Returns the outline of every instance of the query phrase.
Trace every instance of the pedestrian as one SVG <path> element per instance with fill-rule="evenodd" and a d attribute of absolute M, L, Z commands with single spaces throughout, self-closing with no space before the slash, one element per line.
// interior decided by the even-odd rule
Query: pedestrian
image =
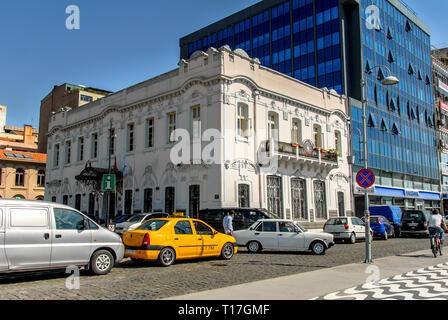
<path fill-rule="evenodd" d="M 223 221 L 223 225 L 225 233 L 225 234 L 233 236 L 233 227 L 232 222 L 234 215 L 234 211 L 231 211 L 228 215 L 224 217 Z"/>

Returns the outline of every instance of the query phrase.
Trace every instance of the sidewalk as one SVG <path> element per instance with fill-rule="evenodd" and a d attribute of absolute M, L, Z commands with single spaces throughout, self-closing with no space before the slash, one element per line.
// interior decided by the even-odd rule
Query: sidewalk
<path fill-rule="evenodd" d="M 368 278 L 372 276 L 372 271 L 366 272 L 368 267 L 373 265 L 379 268 L 379 279 L 382 279 L 439 264 L 448 262 L 448 256 L 434 258 L 429 249 L 426 250 L 395 256 L 377 259 L 370 265 L 362 263 L 344 265 L 315 271 L 265 280 L 212 290 L 194 293 L 175 297 L 168 298 L 168 300 L 287 300 L 305 300 L 315 298 L 320 296 L 354 287 L 365 283 Z"/>

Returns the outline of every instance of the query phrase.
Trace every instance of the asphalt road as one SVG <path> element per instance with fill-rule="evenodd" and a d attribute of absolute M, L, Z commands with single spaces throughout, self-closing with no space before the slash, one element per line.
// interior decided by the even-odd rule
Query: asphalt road
<path fill-rule="evenodd" d="M 158 299 L 255 281 L 300 273 L 346 264 L 363 262 L 365 257 L 365 242 L 359 242 L 353 245 L 349 244 L 337 244 L 326 252 L 325 256 L 316 256 L 308 252 L 300 253 L 265 251 L 258 254 L 249 254 L 245 248 L 241 248 L 240 252 L 229 261 L 214 259 L 199 259 L 187 261 L 180 261 L 168 268 L 160 267 L 156 264 L 151 262 L 137 264 L 125 259 L 106 276 L 92 276 L 82 271 L 79 280 L 79 289 L 69 290 L 66 286 L 67 279 L 70 285 L 77 284 L 63 271 L 56 271 L 39 273 L 6 275 L 0 276 L 0 300 L 35 299 L 43 300 L 64 299 L 93 299 L 98 300 L 107 299 L 129 300 Z M 407 238 L 400 239 L 374 240 L 372 248 L 372 259 L 428 249 L 429 252 L 429 239 Z"/>

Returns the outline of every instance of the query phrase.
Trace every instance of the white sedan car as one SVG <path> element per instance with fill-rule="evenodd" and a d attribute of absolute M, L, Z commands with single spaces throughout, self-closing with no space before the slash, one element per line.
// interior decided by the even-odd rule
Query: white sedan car
<path fill-rule="evenodd" d="M 290 220 L 270 219 L 261 219 L 256 222 L 247 230 L 234 231 L 233 235 L 237 242 L 238 246 L 244 246 L 248 248 L 249 252 L 255 253 L 259 252 L 263 249 L 269 249 L 291 251 L 304 251 L 311 250 L 314 254 L 321 255 L 325 254 L 325 251 L 334 245 L 334 239 L 333 235 L 326 233 L 318 233 L 310 232 L 304 229 L 296 222 Z"/>

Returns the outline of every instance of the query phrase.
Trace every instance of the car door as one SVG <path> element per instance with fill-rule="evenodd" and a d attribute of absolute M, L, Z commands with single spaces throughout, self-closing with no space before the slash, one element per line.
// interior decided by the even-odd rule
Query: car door
<path fill-rule="evenodd" d="M 304 250 L 305 244 L 305 238 L 303 233 L 297 228 L 293 222 L 288 221 L 284 222 L 279 222 L 278 242 L 279 250 Z"/>
<path fill-rule="evenodd" d="M 6 209 L 6 212 L 8 224 L 5 230 L 5 252 L 9 265 L 9 270 L 23 270 L 49 267 L 51 256 L 52 231 L 50 227 L 50 207 L 34 207 L 11 207 Z"/>
<path fill-rule="evenodd" d="M 174 229 L 174 236 L 173 240 L 177 250 L 177 258 L 198 257 L 202 243 L 202 238 L 193 232 L 193 229 L 190 221 L 186 220 L 180 220 L 175 224 Z"/>
<path fill-rule="evenodd" d="M 62 266 L 74 264 L 84 264 L 89 262 L 92 252 L 92 232 L 86 225 L 87 221 L 83 215 L 73 210 L 62 208 L 53 208 L 53 233 L 51 259 L 51 266 Z"/>
<path fill-rule="evenodd" d="M 365 238 L 365 227 L 364 223 L 361 219 L 357 218 L 352 218 L 352 223 L 354 227 L 357 239 L 358 238 Z"/>
<path fill-rule="evenodd" d="M 5 247 L 5 219 L 6 221 L 5 216 L 2 209 L 0 207 L 0 272 L 9 270 L 8 269 L 8 262 L 6 258 Z"/>
<path fill-rule="evenodd" d="M 199 256 L 209 256 L 218 255 L 219 249 L 219 244 L 218 239 L 211 228 L 199 221 L 193 221 L 194 228 L 196 233 L 201 240 L 201 246 L 199 250 Z"/>
<path fill-rule="evenodd" d="M 278 238 L 279 238 L 278 233 L 278 223 L 275 221 L 263 221 L 253 232 L 253 240 L 259 241 L 264 249 L 279 249 Z"/>

